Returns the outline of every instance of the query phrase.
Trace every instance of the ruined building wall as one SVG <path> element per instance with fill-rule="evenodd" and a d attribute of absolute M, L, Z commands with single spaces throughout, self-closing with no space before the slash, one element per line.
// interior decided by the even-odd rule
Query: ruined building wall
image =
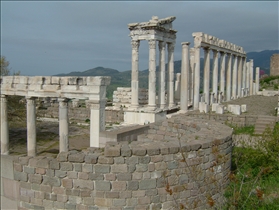
<path fill-rule="evenodd" d="M 273 76 L 279 75 L 279 54 L 273 54 L 270 59 L 270 75 Z"/>
<path fill-rule="evenodd" d="M 62 152 L 55 158 L 39 156 L 35 157 L 2 155 L 1 192 L 2 208 L 7 207 L 17 209 L 19 206 L 21 210 L 34 209 L 100 209 L 105 208 L 110 209 L 179 209 L 180 203 L 189 209 L 210 209 L 208 199 L 213 199 L 216 205 L 222 203 L 222 194 L 229 180 L 231 162 L 232 132 L 230 128 L 213 121 L 189 119 L 185 120 L 185 116 L 180 115 L 163 122 L 152 124 L 153 129 L 148 131 L 146 135 L 142 135 L 140 139 L 131 143 L 108 143 L 104 150 L 89 148 L 80 152 L 76 151 Z M 160 135 L 163 139 L 158 140 L 154 137 Z"/>

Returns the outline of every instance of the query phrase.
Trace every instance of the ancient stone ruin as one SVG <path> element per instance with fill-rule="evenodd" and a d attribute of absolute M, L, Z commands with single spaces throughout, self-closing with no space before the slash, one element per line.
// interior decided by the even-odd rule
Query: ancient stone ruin
<path fill-rule="evenodd" d="M 223 124 L 198 116 L 194 118 L 187 116 L 189 109 L 207 113 L 210 105 L 217 113 L 223 114 L 224 108 L 220 102 L 256 94 L 259 87 L 259 68 L 256 68 L 256 83 L 253 82 L 253 59 L 246 63 L 246 54 L 242 47 L 201 32 L 193 33 L 195 47 L 189 49 L 190 42 L 182 42 L 182 56 L 181 73 L 174 75 L 174 48 L 177 32 L 171 26 L 176 17 L 159 18 L 154 15 L 149 22 L 129 23 L 132 51 L 132 63 L 131 86 L 127 88 L 119 87 L 115 90 L 114 105 L 122 109 L 124 122 L 131 126 L 111 131 L 105 131 L 105 114 L 115 109 L 106 109 L 106 87 L 110 82 L 110 77 L 46 77 L 6 76 L 1 79 L 1 207 L 17 209 L 146 209 L 179 209 L 180 204 L 190 209 L 210 209 L 208 199 L 212 199 L 218 206 L 224 202 L 223 192 L 228 183 L 231 163 L 232 130 Z M 36 156 L 36 116 L 35 97 L 59 102 L 56 116 L 59 120 L 59 153 L 57 158 Z M 7 116 L 7 97 L 13 95 L 24 96 L 26 100 L 27 118 L 27 155 L 13 156 L 9 154 L 9 132 Z M 68 105 L 69 99 L 75 108 L 80 100 L 85 100 L 90 110 L 90 147 L 79 151 L 75 150 L 69 151 L 68 134 L 69 120 Z M 148 90 L 139 89 L 138 69 L 139 49 L 141 40 L 147 40 L 149 44 L 149 69 Z M 204 48 L 204 80 L 200 81 L 200 48 Z M 156 80 L 156 44 L 159 48 L 159 81 Z M 213 51 L 213 82 L 210 86 L 210 51 Z M 179 114 L 166 119 L 167 112 L 180 109 Z M 229 106 L 232 111 L 246 110 L 246 106 L 237 107 Z M 232 116 L 216 115 L 216 116 L 226 122 Z M 166 47 L 168 54 L 166 79 L 165 59 Z M 242 123 L 248 124 L 256 119 L 245 118 Z M 221 63 L 219 77 L 218 64 L 219 54 Z M 199 93 L 202 81 L 204 89 L 202 94 Z M 159 88 L 156 96 L 156 82 Z"/>

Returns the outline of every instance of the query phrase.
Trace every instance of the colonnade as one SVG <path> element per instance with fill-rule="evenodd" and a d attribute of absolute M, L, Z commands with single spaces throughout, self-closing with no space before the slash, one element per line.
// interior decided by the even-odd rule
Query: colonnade
<path fill-rule="evenodd" d="M 100 132 L 105 130 L 105 123 L 106 87 L 110 82 L 110 77 L 35 77 L 13 76 L 7 76 L 2 78 L 1 83 L 1 140 L 1 154 L 9 154 L 9 134 L 8 119 L 7 98 L 10 95 L 17 95 L 24 96 L 26 100 L 27 124 L 27 156 L 36 156 L 37 151 L 36 138 L 36 99 L 40 97 L 47 97 L 58 98 L 59 106 L 59 152 L 67 152 L 69 148 L 69 130 L 68 107 L 68 103 L 70 99 L 74 99 L 76 101 L 80 99 L 87 99 L 86 102 L 90 107 L 90 147 L 99 147 L 99 136 Z"/>
<path fill-rule="evenodd" d="M 163 109 L 167 107 L 171 108 L 175 105 L 174 100 L 174 50 L 176 35 L 176 31 L 172 29 L 172 23 L 175 19 L 175 17 L 169 17 L 159 20 L 157 16 L 153 16 L 149 22 L 136 23 L 132 23 L 128 24 L 130 31 L 131 42 L 132 48 L 132 61 L 131 90 L 132 94 L 131 99 L 131 105 L 130 110 L 136 110 L 139 108 L 139 104 L 138 100 L 139 96 L 139 82 L 138 75 L 139 67 L 138 69 L 139 52 L 140 40 L 147 40 L 149 45 L 149 66 L 148 89 L 148 110 L 154 110 L 158 108 Z M 158 42 L 159 54 L 159 74 L 158 103 L 156 103 L 156 48 Z M 167 67 L 168 74 L 167 83 L 167 101 L 165 101 L 166 85 L 166 80 L 165 57 L 166 45 L 167 47 L 168 56 Z"/>
<path fill-rule="evenodd" d="M 198 33 L 193 33 L 194 41 L 194 48 L 190 49 L 190 59 L 189 72 L 190 78 L 194 78 L 192 82 L 190 82 L 189 93 L 193 94 L 189 100 L 191 101 L 195 110 L 199 108 L 199 102 L 204 102 L 208 104 L 216 103 L 224 100 L 228 101 L 249 95 L 256 94 L 259 85 L 257 85 L 258 81 L 259 73 L 257 75 L 255 88 L 253 88 L 253 59 L 246 63 L 246 54 L 243 50 L 243 48 L 209 35 L 200 32 Z M 201 81 L 200 72 L 201 72 L 200 57 L 200 53 L 201 47 L 204 51 L 203 81 Z M 212 78 L 210 78 L 210 55 L 212 51 L 213 70 L 212 68 Z M 203 82 L 203 93 L 201 97 L 200 92 L 201 82 Z M 184 56 L 189 56 L 185 54 L 182 46 L 182 60 Z M 213 84 L 209 84 L 211 80 Z"/>
<path fill-rule="evenodd" d="M 90 107 L 90 147 L 99 147 L 99 142 L 95 140 L 98 135 L 99 137 L 99 132 L 105 130 L 104 114 L 105 112 L 105 100 L 100 103 L 96 103 L 88 100 L 87 102 Z M 36 97 L 26 97 L 27 127 L 27 156 L 36 156 L 37 152 L 36 136 Z M 59 106 L 59 152 L 67 152 L 69 149 L 69 125 L 68 110 L 68 106 L 69 98 L 58 98 Z M 7 105 L 7 95 L 1 95 L 1 154 L 9 154 L 9 130 L 7 112 L 8 114 Z"/>
<path fill-rule="evenodd" d="M 175 105 L 174 100 L 174 62 L 173 58 L 174 48 L 175 42 L 168 43 L 163 41 L 158 41 L 159 55 L 159 77 L 158 104 L 156 104 L 156 40 L 148 40 L 149 46 L 149 66 L 148 89 L 148 109 L 153 110 L 157 108 L 163 109 L 167 107 L 165 106 L 172 107 Z M 138 70 L 138 59 L 139 55 L 138 51 L 139 51 L 140 40 L 131 40 L 132 50 L 132 72 L 131 89 L 132 93 L 131 100 L 131 108 L 133 109 L 139 107 L 138 96 L 139 87 Z M 167 68 L 168 66 L 167 97 L 167 104 L 165 98 L 165 91 L 166 81 L 165 74 L 166 76 L 165 61 L 165 56 L 166 46 L 167 44 L 168 58 L 168 63 Z"/>

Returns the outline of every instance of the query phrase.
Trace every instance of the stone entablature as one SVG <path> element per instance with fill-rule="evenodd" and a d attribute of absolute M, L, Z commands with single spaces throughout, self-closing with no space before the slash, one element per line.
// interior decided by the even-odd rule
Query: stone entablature
<path fill-rule="evenodd" d="M 238 46 L 234 44 L 224 40 L 222 40 L 214 36 L 200 32 L 196 32 L 192 34 L 195 39 L 195 47 L 204 47 L 204 48 L 208 47 L 213 50 L 221 51 L 225 53 L 235 54 L 238 56 L 242 56 L 246 57 L 246 53 L 243 49 L 243 47 Z"/>
<path fill-rule="evenodd" d="M 106 94 L 106 87 L 110 82 L 110 77 L 62 77 L 40 76 L 31 77 L 23 76 L 5 76 L 1 78 L 1 154 L 9 154 L 9 132 L 7 114 L 7 101 L 6 96 L 13 95 L 25 96 L 26 100 L 27 118 L 27 154 L 30 156 L 36 156 L 36 104 L 35 100 L 37 97 L 52 98 L 58 98 L 59 106 L 59 135 L 60 137 L 59 152 L 68 151 L 69 147 L 68 136 L 69 131 L 68 128 L 69 121 L 68 112 L 68 103 L 69 99 L 87 99 L 87 103 L 90 108 L 90 147 L 99 147 L 99 137 L 100 131 L 105 131 L 105 116 Z"/>
<path fill-rule="evenodd" d="M 14 206 L 24 209 L 113 209 L 156 209 L 180 209 L 177 205 L 182 204 L 188 209 L 210 209 L 208 199 L 213 199 L 216 207 L 224 201 L 222 196 L 223 190 L 228 183 L 231 163 L 232 137 L 232 129 L 213 121 L 195 119 L 180 115 L 160 123 L 150 124 L 154 129 L 148 130 L 148 138 L 142 138 L 138 141 L 117 143 L 107 143 L 104 150 L 89 148 L 80 152 L 74 150 L 60 153 L 57 158 L 18 156 L 2 156 L 2 162 L 7 168 L 1 175 L 3 188 L 0 194 Z M 165 139 L 155 139 L 156 135 L 165 137 Z M 181 134 L 181 143 L 179 143 L 177 133 Z M 188 136 L 196 137 L 189 142 Z"/>
<path fill-rule="evenodd" d="M 32 77 L 24 76 L 4 76 L 1 80 L 1 95 L 17 95 L 29 97 L 46 97 L 69 98 L 83 99 L 96 100 L 102 100 L 106 99 L 106 86 L 110 84 L 110 77 L 66 77 L 44 76 L 36 76 Z"/>
<path fill-rule="evenodd" d="M 161 19 L 157 19 L 159 18 L 155 16 L 153 16 L 151 20 L 149 22 L 133 23 L 128 24 L 128 27 L 130 31 L 130 35 L 133 41 L 134 40 L 139 40 L 154 39 L 158 41 L 173 42 L 173 41 L 176 37 L 176 33 L 177 31 L 172 29 L 172 22 L 177 18 L 173 16 Z"/>

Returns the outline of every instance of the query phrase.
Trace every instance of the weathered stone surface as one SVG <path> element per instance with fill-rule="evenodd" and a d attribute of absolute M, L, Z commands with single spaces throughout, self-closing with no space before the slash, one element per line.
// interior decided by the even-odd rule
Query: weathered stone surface
<path fill-rule="evenodd" d="M 85 154 L 81 153 L 76 153 L 78 154 L 69 154 L 68 159 L 68 161 L 73 162 L 81 163 L 84 162 Z"/>
<path fill-rule="evenodd" d="M 95 190 L 104 191 L 110 191 L 111 187 L 111 185 L 109 181 L 95 181 Z"/>

